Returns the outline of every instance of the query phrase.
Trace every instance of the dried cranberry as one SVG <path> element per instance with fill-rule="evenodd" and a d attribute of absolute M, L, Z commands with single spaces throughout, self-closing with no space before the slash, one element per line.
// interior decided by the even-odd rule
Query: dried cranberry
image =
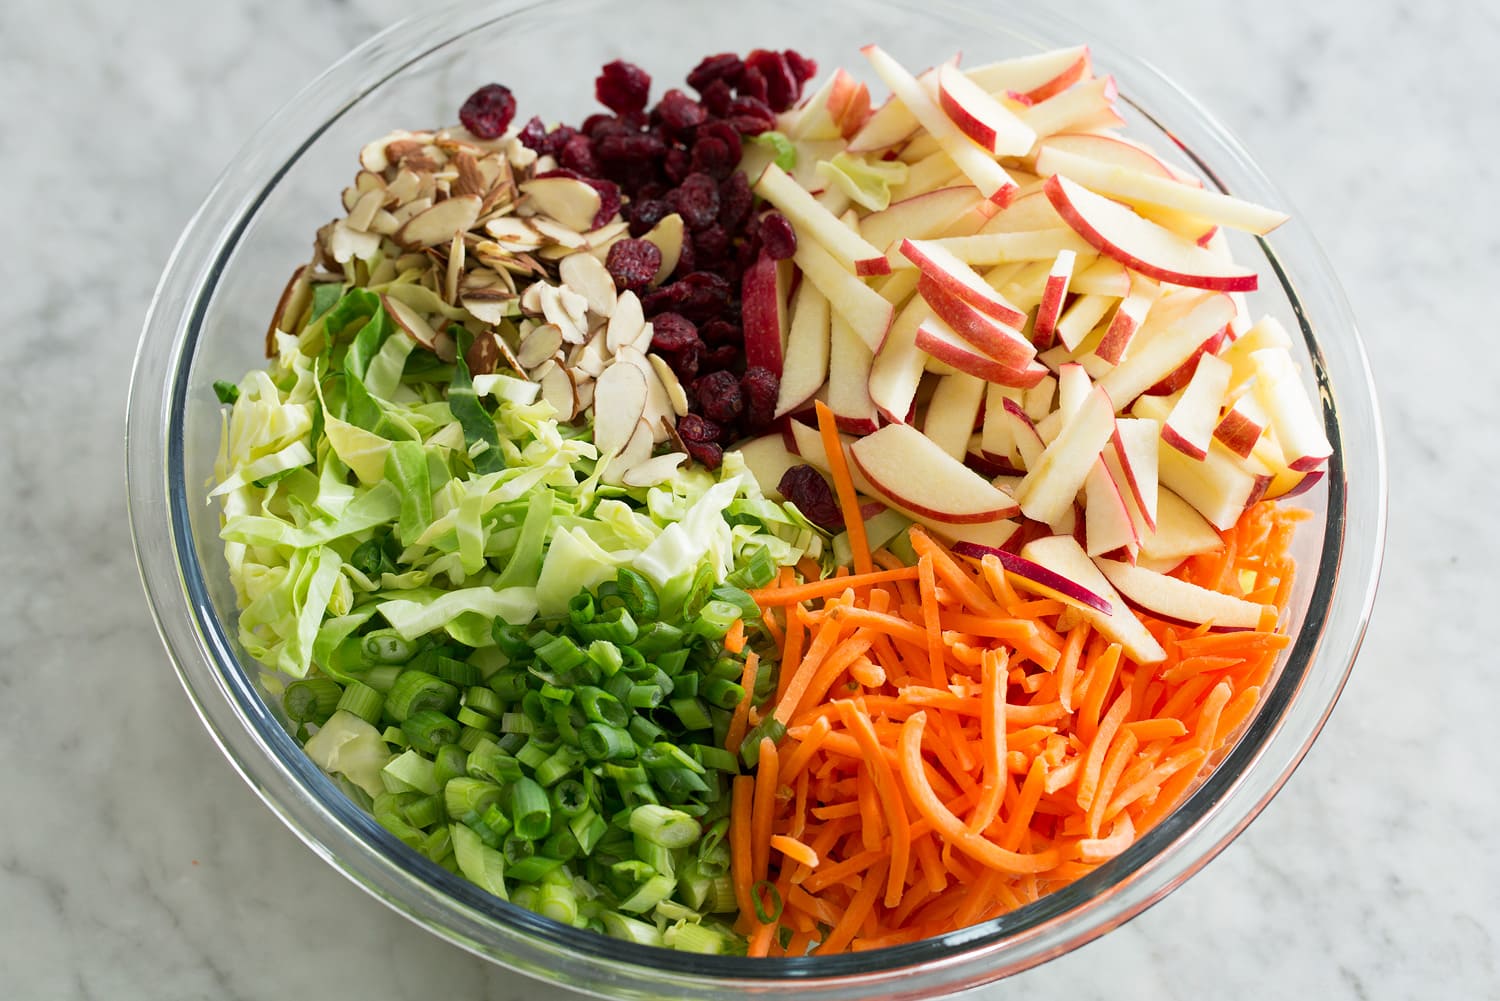
<path fill-rule="evenodd" d="M 774 421 L 777 401 L 779 394 L 779 378 L 766 367 L 750 367 L 741 379 L 741 389 L 745 404 L 746 423 L 750 432 L 758 432 L 767 428 Z"/>
<path fill-rule="evenodd" d="M 685 447 L 690 457 L 710 471 L 718 469 L 723 459 L 723 448 L 717 442 L 702 442 L 684 441 Z"/>
<path fill-rule="evenodd" d="M 468 97 L 459 110 L 459 119 L 463 126 L 478 138 L 488 140 L 497 138 L 505 132 L 514 118 L 516 107 L 516 101 L 510 90 L 501 84 L 491 83 L 480 88 Z"/>
<path fill-rule="evenodd" d="M 735 171 L 720 185 L 720 208 L 718 222 L 727 232 L 738 232 L 753 207 L 754 197 L 748 178 L 743 172 Z"/>
<path fill-rule="evenodd" d="M 706 267 L 710 262 L 716 266 L 723 263 L 727 258 L 731 248 L 730 236 L 719 225 L 711 225 L 694 234 L 693 239 L 698 263 L 700 267 Z"/>
<path fill-rule="evenodd" d="M 784 473 L 777 487 L 777 491 L 795 506 L 812 523 L 830 532 L 836 533 L 844 530 L 845 522 L 831 486 L 820 471 L 809 465 L 798 465 L 790 468 Z"/>
<path fill-rule="evenodd" d="M 580 126 L 579 131 L 595 141 L 602 139 L 605 135 L 622 133 L 629 131 L 623 124 L 618 117 L 605 113 L 596 113 L 587 117 Z"/>
<path fill-rule="evenodd" d="M 740 327 L 730 320 L 720 318 L 711 320 L 701 326 L 697 331 L 706 344 L 716 347 L 726 345 L 737 346 L 743 344 L 743 333 Z"/>
<path fill-rule="evenodd" d="M 737 158 L 731 158 L 728 145 L 722 140 L 714 137 L 707 137 L 696 140 L 691 150 L 691 166 L 694 171 L 706 173 L 718 180 L 726 179 L 738 163 Z"/>
<path fill-rule="evenodd" d="M 629 208 L 630 232 L 631 237 L 639 237 L 650 231 L 664 217 L 670 213 L 665 201 L 647 198 L 634 201 Z"/>
<path fill-rule="evenodd" d="M 699 342 L 699 330 L 695 324 L 680 314 L 669 311 L 656 314 L 652 319 L 653 334 L 651 343 L 653 350 L 668 352 L 679 352 L 687 349 L 692 345 Z"/>
<path fill-rule="evenodd" d="M 701 91 L 701 103 L 712 115 L 721 116 L 725 114 L 733 98 L 733 93 L 729 85 L 722 78 L 711 82 Z"/>
<path fill-rule="evenodd" d="M 796 253 L 797 239 L 795 231 L 790 222 L 780 212 L 770 211 L 761 217 L 759 225 L 759 234 L 762 245 L 773 259 L 782 260 L 790 258 Z"/>
<path fill-rule="evenodd" d="M 674 132 L 683 133 L 695 128 L 706 120 L 707 114 L 702 106 L 681 90 L 671 89 L 663 96 L 655 110 L 655 115 L 664 127 Z"/>
<path fill-rule="evenodd" d="M 594 153 L 593 143 L 587 135 L 581 134 L 574 136 L 564 143 L 558 155 L 559 163 L 564 167 L 589 176 L 597 176 L 600 172 L 599 163 Z"/>
<path fill-rule="evenodd" d="M 739 133 L 727 122 L 715 119 L 706 122 L 698 128 L 694 135 L 696 143 L 707 139 L 718 139 L 727 146 L 729 159 L 737 165 L 743 153 L 741 139 Z"/>
<path fill-rule="evenodd" d="M 617 113 L 623 113 L 643 110 L 648 103 L 651 78 L 646 72 L 633 64 L 617 60 L 604 66 L 596 82 L 596 98 L 604 105 Z"/>
<path fill-rule="evenodd" d="M 649 133 L 621 131 L 617 132 L 606 132 L 597 142 L 597 154 L 602 160 L 615 162 L 642 161 L 654 160 L 662 155 L 666 148 L 661 139 Z"/>
<path fill-rule="evenodd" d="M 744 62 L 734 53 L 722 53 L 704 58 L 686 77 L 687 83 L 701 94 L 712 82 L 723 81 L 732 84 L 736 82 L 744 69 Z"/>
<path fill-rule="evenodd" d="M 682 235 L 678 261 L 673 273 L 675 277 L 679 278 L 697 270 L 697 257 L 696 244 L 693 234 L 685 231 Z M 686 288 L 682 295 L 687 296 Z"/>
<path fill-rule="evenodd" d="M 683 149 L 674 147 L 667 150 L 661 162 L 662 169 L 667 178 L 674 184 L 679 184 L 692 170 L 690 153 Z"/>
<path fill-rule="evenodd" d="M 799 87 L 815 76 L 817 72 L 817 62 L 802 55 L 796 51 L 788 49 L 782 53 L 793 75 L 797 80 Z"/>
<path fill-rule="evenodd" d="M 707 173 L 697 172 L 686 176 L 675 193 L 675 208 L 682 216 L 687 226 L 694 231 L 703 229 L 713 224 L 717 219 L 720 207 L 720 199 L 717 180 Z M 673 204 L 673 196 L 669 194 L 669 204 Z"/>
<path fill-rule="evenodd" d="M 594 177 L 582 177 L 583 181 L 593 187 L 600 196 L 600 207 L 596 213 L 591 227 L 596 229 L 612 220 L 620 211 L 622 203 L 619 186 L 610 181 Z"/>
<path fill-rule="evenodd" d="M 746 59 L 747 67 L 758 72 L 765 78 L 767 91 L 766 100 L 773 110 L 784 111 L 795 102 L 800 86 L 784 55 L 777 51 L 757 49 L 752 51 Z"/>
<path fill-rule="evenodd" d="M 727 344 L 706 350 L 700 367 L 712 370 L 723 369 L 727 370 L 737 368 L 742 364 L 743 347 L 739 345 Z"/>
<path fill-rule="evenodd" d="M 692 318 L 710 319 L 721 315 L 730 303 L 731 287 L 725 278 L 715 273 L 704 271 L 692 271 L 674 283 L 674 287 L 679 286 L 683 289 L 678 306 L 678 311 Z"/>
<path fill-rule="evenodd" d="M 617 289 L 621 291 L 630 290 L 638 293 L 644 290 L 654 278 L 662 260 L 660 250 L 651 242 L 638 239 L 619 240 L 611 246 L 607 254 L 606 268 L 614 279 Z"/>
<path fill-rule="evenodd" d="M 742 96 L 736 98 L 731 104 L 726 117 L 729 123 L 744 135 L 756 135 L 773 129 L 776 123 L 775 114 L 764 100 L 751 96 Z"/>
<path fill-rule="evenodd" d="M 768 97 L 768 85 L 764 74 L 758 69 L 747 65 L 736 85 L 736 91 L 741 97 L 755 99 L 765 102 Z"/>
<path fill-rule="evenodd" d="M 540 117 L 533 116 L 520 131 L 518 138 L 523 145 L 539 154 L 544 153 L 547 141 L 547 129 Z"/>
<path fill-rule="evenodd" d="M 709 419 L 721 424 L 733 424 L 743 412 L 744 402 L 739 381 L 732 373 L 725 371 L 713 371 L 699 378 L 693 385 L 693 392 L 700 412 Z"/>
<path fill-rule="evenodd" d="M 723 429 L 709 419 L 694 413 L 690 413 L 679 419 L 676 429 L 680 438 L 686 443 L 703 442 L 717 442 L 723 434 Z"/>
<path fill-rule="evenodd" d="M 704 349 L 701 341 L 694 341 L 682 350 L 671 353 L 661 353 L 669 366 L 681 382 L 689 382 L 695 378 L 701 365 Z"/>

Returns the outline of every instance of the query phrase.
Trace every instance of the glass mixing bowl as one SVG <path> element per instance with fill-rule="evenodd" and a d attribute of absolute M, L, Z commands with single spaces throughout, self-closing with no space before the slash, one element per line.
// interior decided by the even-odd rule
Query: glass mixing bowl
<path fill-rule="evenodd" d="M 1247 825 L 1291 774 L 1333 707 L 1359 647 L 1374 595 L 1386 516 L 1383 453 L 1371 379 L 1349 308 L 1316 243 L 1296 219 L 1266 239 L 1236 243 L 1236 257 L 1259 268 L 1264 282 L 1251 304 L 1301 335 L 1302 360 L 1335 448 L 1324 483 L 1297 501 L 1314 512 L 1295 543 L 1302 573 L 1292 600 L 1292 643 L 1255 716 L 1189 799 L 1126 852 L 1084 879 L 997 920 L 906 946 L 838 956 L 790 959 L 707 957 L 637 946 L 551 922 L 496 899 L 409 850 L 352 803 L 307 759 L 256 685 L 257 668 L 235 642 L 234 603 L 218 538 L 218 511 L 205 498 L 221 426 L 212 382 L 259 366 L 264 326 L 288 272 L 306 259 L 315 226 L 332 215 L 363 143 L 390 130 L 452 121 L 459 102 L 479 84 L 498 79 L 515 88 L 523 114 L 574 122 L 593 110 L 592 81 L 601 63 L 623 56 L 646 66 L 661 87 L 680 80 L 702 54 L 762 46 L 803 50 L 827 70 L 840 64 L 867 78 L 857 47 L 876 40 L 910 65 L 928 65 L 962 47 L 975 63 L 1087 40 L 1100 68 L 1117 76 L 1136 138 L 1175 150 L 1213 186 L 1283 209 L 1287 203 L 1222 126 L 1156 71 L 1039 3 L 760 0 L 754 4 L 680 4 L 674 0 L 507 2 L 432 10 L 380 34 L 337 63 L 274 117 L 237 155 L 187 228 L 166 268 L 146 322 L 133 377 L 128 417 L 127 464 L 132 527 L 141 571 L 158 626 L 189 696 L 228 758 L 266 804 L 311 848 L 360 886 L 416 923 L 477 954 L 547 981 L 610 996 L 731 998 L 771 992 L 834 998 L 930 996 L 995 980 L 1075 948 L 1134 916 L 1195 873 Z"/>

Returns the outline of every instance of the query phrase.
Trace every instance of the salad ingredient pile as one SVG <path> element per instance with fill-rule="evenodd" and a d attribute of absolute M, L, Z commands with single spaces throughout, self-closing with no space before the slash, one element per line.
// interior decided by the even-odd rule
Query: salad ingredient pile
<path fill-rule="evenodd" d="M 1178 804 L 1254 711 L 1286 640 L 1296 510 L 1279 501 L 1314 487 L 1331 450 L 1277 321 L 1249 314 L 1256 273 L 1234 262 L 1226 229 L 1265 234 L 1286 217 L 1219 193 L 1122 134 L 1115 84 L 1077 47 L 960 70 L 956 58 L 917 76 L 873 45 L 863 55 L 892 94 L 883 104 L 842 68 L 803 97 L 817 66 L 793 50 L 711 55 L 652 106 L 650 76 L 625 61 L 605 65 L 595 84 L 602 111 L 573 126 L 517 119 L 518 99 L 501 83 L 482 86 L 458 109 L 459 127 L 390 133 L 364 147 L 340 217 L 317 231 L 313 261 L 293 272 L 267 330 L 268 368 L 214 387 L 228 410 L 216 474 L 226 560 L 240 604 L 239 637 L 309 756 L 402 843 L 498 897 L 562 922 L 653 946 L 770 956 L 871 949 L 945 933 L 1026 905 L 1116 856 Z"/>

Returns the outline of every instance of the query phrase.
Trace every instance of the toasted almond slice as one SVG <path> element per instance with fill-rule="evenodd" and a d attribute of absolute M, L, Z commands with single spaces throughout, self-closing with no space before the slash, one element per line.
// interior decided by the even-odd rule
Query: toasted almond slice
<path fill-rule="evenodd" d="M 400 328 L 417 343 L 436 352 L 438 335 L 424 317 L 410 306 L 394 296 L 382 293 L 379 297 L 384 308 Z"/>
<path fill-rule="evenodd" d="M 537 326 L 523 338 L 516 355 L 518 361 L 527 369 L 534 368 L 555 355 L 563 344 L 562 331 L 554 324 L 548 323 Z"/>
<path fill-rule="evenodd" d="M 509 245 L 525 245 L 529 247 L 540 246 L 542 241 L 540 235 L 529 220 L 512 215 L 504 215 L 491 218 L 484 223 L 484 230 L 496 240 Z"/>
<path fill-rule="evenodd" d="M 632 365 L 614 364 L 604 371 L 596 381 L 594 391 L 594 441 L 602 457 L 613 455 L 623 450 L 634 435 L 648 401 L 648 387 L 644 374 Z M 648 428 L 645 438 L 649 449 L 653 436 Z"/>
<path fill-rule="evenodd" d="M 387 186 L 389 195 L 396 205 L 404 204 L 418 197 L 422 186 L 422 178 L 416 173 L 408 169 L 400 169 Z"/>
<path fill-rule="evenodd" d="M 475 337 L 465 356 L 465 362 L 472 376 L 493 373 L 502 357 L 499 334 L 494 331 L 486 331 Z"/>
<path fill-rule="evenodd" d="M 657 355 L 647 355 L 648 360 L 661 384 L 664 388 L 671 403 L 672 409 L 677 417 L 685 416 L 690 408 L 686 392 L 676 374 L 663 358 Z"/>
<path fill-rule="evenodd" d="M 537 216 L 532 218 L 531 223 L 540 234 L 547 239 L 567 250 L 576 250 L 586 246 L 587 242 L 583 235 L 545 216 Z"/>
<path fill-rule="evenodd" d="M 587 245 L 591 250 L 602 245 L 607 246 L 628 234 L 629 223 L 623 220 L 616 220 L 583 234 Z"/>
<path fill-rule="evenodd" d="M 489 191 L 490 184 L 485 178 L 473 153 L 466 149 L 455 150 L 451 161 L 456 175 L 450 187 L 450 193 L 454 196 L 474 195 L 481 198 Z"/>
<path fill-rule="evenodd" d="M 451 363 L 455 361 L 457 356 L 457 346 L 453 336 L 445 329 L 436 332 L 432 348 L 435 355 L 442 361 L 446 363 Z"/>
<path fill-rule="evenodd" d="M 461 234 L 473 226 L 478 217 L 481 199 L 473 194 L 449 198 L 430 207 L 407 220 L 393 236 L 396 241 L 406 247 L 426 248 L 450 241 L 457 234 Z"/>
<path fill-rule="evenodd" d="M 459 285 L 466 261 L 466 245 L 461 233 L 455 233 L 450 244 L 444 286 L 444 299 L 451 305 L 457 303 Z"/>
<path fill-rule="evenodd" d="M 678 433 L 674 421 L 669 418 L 661 418 L 660 425 L 666 440 L 670 442 L 674 451 L 687 452 L 685 443 Z"/>
<path fill-rule="evenodd" d="M 353 229 L 364 232 L 368 231 L 377 213 L 382 207 L 385 195 L 384 190 L 370 190 L 358 195 L 354 204 L 350 209 L 346 222 Z"/>
<path fill-rule="evenodd" d="M 528 286 L 521 294 L 520 303 L 523 312 L 529 316 L 537 316 L 542 314 L 542 297 L 545 291 L 551 287 L 544 282 L 537 282 Z"/>
<path fill-rule="evenodd" d="M 615 365 L 626 364 L 638 368 L 646 379 L 648 390 L 648 398 L 643 417 L 652 424 L 654 440 L 659 441 L 664 437 L 659 426 L 661 418 L 669 418 L 673 416 L 674 410 L 673 404 L 666 388 L 658 377 L 654 368 L 644 355 L 632 346 L 627 345 L 615 356 Z"/>
<path fill-rule="evenodd" d="M 378 173 L 385 171 L 391 164 L 387 152 L 388 145 L 394 141 L 410 138 L 414 133 L 403 130 L 397 130 L 365 145 L 360 152 L 359 159 L 362 167 L 367 171 Z"/>
<path fill-rule="evenodd" d="M 689 456 L 680 452 L 673 452 L 653 457 L 633 466 L 621 476 L 621 481 L 624 485 L 634 487 L 652 487 L 664 482 L 672 477 Z"/>
<path fill-rule="evenodd" d="M 572 366 L 589 376 L 597 378 L 608 366 L 611 359 L 607 347 L 605 331 L 601 328 L 590 335 L 586 343 L 578 348 L 576 359 Z"/>
<path fill-rule="evenodd" d="M 678 213 L 671 213 L 660 220 L 643 238 L 657 246 L 661 253 L 661 264 L 651 283 L 654 287 L 667 279 L 675 269 L 679 261 L 683 244 L 684 222 Z"/>
<path fill-rule="evenodd" d="M 378 234 L 359 232 L 353 229 L 342 219 L 334 224 L 328 240 L 328 252 L 338 264 L 344 264 L 355 258 L 366 260 L 373 258 L 380 248 L 381 238 Z"/>
<path fill-rule="evenodd" d="M 556 287 L 543 285 L 543 291 L 538 295 L 543 315 L 549 323 L 556 324 L 562 332 L 563 340 L 571 344 L 583 343 L 587 332 L 579 319 L 575 318 L 575 312 L 564 299 L 564 291 Z M 565 293 L 580 302 L 578 311 L 586 310 L 586 304 L 577 296 L 570 293 Z"/>
<path fill-rule="evenodd" d="M 587 303 L 589 311 L 600 317 L 609 317 L 614 310 L 618 297 L 613 279 L 604 266 L 598 259 L 587 253 L 574 253 L 562 259 L 559 268 L 559 275 L 564 287 L 583 297 Z"/>
<path fill-rule="evenodd" d="M 551 404 L 557 412 L 558 421 L 571 421 L 578 411 L 576 393 L 573 378 L 566 367 L 559 365 L 551 369 L 540 381 L 540 392 L 541 398 Z"/>
<path fill-rule="evenodd" d="M 536 163 L 538 156 L 534 151 L 527 147 L 516 138 L 512 138 L 505 147 L 504 152 L 509 163 L 514 169 L 523 170 Z"/>
<path fill-rule="evenodd" d="M 310 265 L 302 265 L 293 272 L 283 290 L 273 313 L 265 338 L 266 358 L 274 358 L 276 354 L 276 335 L 279 330 L 289 333 L 307 307 L 311 297 Z"/>
<path fill-rule="evenodd" d="M 598 192 L 588 184 L 568 177 L 546 177 L 521 183 L 520 189 L 537 211 L 578 232 L 584 232 L 592 227 L 594 219 L 600 208 L 601 202 Z"/>
<path fill-rule="evenodd" d="M 391 235 L 398 229 L 400 224 L 393 213 L 381 208 L 373 217 L 368 228 L 370 232 L 385 236 Z"/>
<path fill-rule="evenodd" d="M 644 355 L 649 351 L 654 335 L 654 325 L 650 322 L 646 322 L 642 326 L 641 330 L 629 346 Z"/>
<path fill-rule="evenodd" d="M 625 475 L 633 468 L 650 460 L 653 446 L 652 427 L 643 419 L 639 419 L 633 427 L 631 435 L 623 447 L 609 460 L 603 479 L 610 484 L 621 484 Z"/>
<path fill-rule="evenodd" d="M 385 180 L 381 174 L 367 170 L 361 170 L 356 175 L 354 183 L 355 190 L 362 194 L 372 190 L 378 190 L 384 193 L 388 189 Z"/>
<path fill-rule="evenodd" d="M 564 285 L 558 285 L 558 301 L 570 319 L 586 333 L 588 329 L 589 300 L 578 292 Z"/>
<path fill-rule="evenodd" d="M 575 392 L 577 399 L 577 410 L 579 414 L 587 413 L 593 404 L 596 381 L 590 378 L 582 377 L 575 370 Z"/>
<path fill-rule="evenodd" d="M 392 214 L 398 222 L 398 228 L 428 209 L 432 206 L 432 199 L 423 195 L 404 203 L 392 210 Z"/>
<path fill-rule="evenodd" d="M 611 314 L 607 330 L 607 346 L 611 354 L 618 352 L 620 348 L 635 341 L 645 326 L 643 310 L 639 299 L 633 291 L 627 291 L 620 295 Z"/>

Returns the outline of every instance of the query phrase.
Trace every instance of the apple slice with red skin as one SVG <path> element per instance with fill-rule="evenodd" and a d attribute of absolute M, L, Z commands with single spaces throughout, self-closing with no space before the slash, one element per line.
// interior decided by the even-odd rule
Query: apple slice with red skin
<path fill-rule="evenodd" d="M 779 418 L 807 406 L 827 379 L 829 370 L 831 321 L 828 301 L 812 282 L 801 282 L 793 298 L 784 366 L 780 382 L 775 416 Z"/>
<path fill-rule="evenodd" d="M 1033 323 L 1032 342 L 1040 350 L 1049 348 L 1055 339 L 1056 326 L 1063 309 L 1075 267 L 1077 256 L 1075 251 L 1066 249 L 1059 252 L 1048 274 Z"/>
<path fill-rule="evenodd" d="M 1057 412 L 1062 414 L 1061 420 L 1065 421 L 1079 410 L 1092 389 L 1092 383 L 1087 373 L 1082 366 L 1076 363 L 1066 363 L 1060 366 L 1057 374 L 1058 386 L 1058 401 Z"/>
<path fill-rule="evenodd" d="M 1137 544 L 1138 538 L 1127 501 L 1112 477 L 1102 455 L 1089 470 L 1084 483 L 1085 538 L 1086 550 L 1090 556 L 1098 556 L 1119 549 Z"/>
<path fill-rule="evenodd" d="M 788 321 L 784 282 L 779 279 L 778 262 L 763 250 L 742 278 L 742 323 L 747 367 L 764 367 L 780 377 L 783 372 L 783 353 Z"/>
<path fill-rule="evenodd" d="M 968 542 L 957 542 L 952 547 L 953 554 L 981 561 L 992 555 L 1007 574 L 1012 575 L 1021 586 L 1044 597 L 1058 599 L 1073 607 L 1086 608 L 1107 615 L 1113 611 L 1113 605 L 1108 599 L 1047 567 L 1005 549 Z"/>
<path fill-rule="evenodd" d="M 1200 181 L 1176 170 L 1142 146 L 1118 136 L 1076 132 L 1051 135 L 1038 144 L 1036 159 L 1037 172 L 1046 175 L 1056 172 L 1064 173 L 1088 187 L 1086 181 L 1063 170 L 1050 169 L 1056 164 L 1043 158 L 1049 149 L 1085 157 L 1100 164 L 1124 168 L 1176 183 L 1202 187 Z M 1175 209 L 1146 205 L 1134 205 L 1138 214 L 1204 246 L 1220 231 L 1216 224 Z"/>
<path fill-rule="evenodd" d="M 870 483 L 901 506 L 930 519 L 960 524 L 996 521 L 1014 514 L 1017 506 L 1011 498 L 947 453 L 917 429 L 905 424 L 892 424 L 854 442 L 850 448 L 851 459 Z"/>
<path fill-rule="evenodd" d="M 1126 655 L 1142 666 L 1162 662 L 1166 657 L 1165 652 L 1153 636 L 1127 606 L 1119 594 L 1072 536 L 1055 535 L 1030 541 L 1021 551 L 1021 556 L 1072 582 L 1078 588 L 1094 593 L 1109 602 L 1110 609 L 1107 613 L 1091 605 L 1075 605 L 1098 631 L 1109 639 L 1120 643 Z"/>
<path fill-rule="evenodd" d="M 1199 586 L 1137 565 L 1096 557 L 1095 564 L 1114 588 L 1132 605 L 1156 617 L 1187 625 L 1207 625 L 1215 632 L 1257 629 L 1266 607 L 1233 596 Z"/>
<path fill-rule="evenodd" d="M 1036 347 L 1015 327 L 1006 325 L 984 314 L 951 294 L 949 290 L 925 274 L 919 280 L 917 291 L 932 308 L 937 317 L 947 324 L 962 338 L 982 353 L 1009 368 L 1021 368 L 1027 366 L 1036 355 Z"/>
<path fill-rule="evenodd" d="M 1220 551 L 1224 543 L 1218 532 L 1193 507 L 1170 490 L 1160 490 L 1157 500 L 1157 523 L 1155 529 L 1140 535 L 1140 557 L 1155 561 L 1182 560 L 1195 555 Z"/>
<path fill-rule="evenodd" d="M 1089 77 L 1092 69 L 1088 46 L 1076 46 L 1001 61 L 967 70 L 966 74 L 973 82 L 990 94 L 1019 94 L 1032 104 L 1042 101 Z"/>
<path fill-rule="evenodd" d="M 847 269 L 857 275 L 875 275 L 888 273 L 890 268 L 884 254 L 844 223 L 775 163 L 767 165 L 753 186 L 755 193 L 776 207 L 794 225 L 800 244 L 815 240 Z"/>
<path fill-rule="evenodd" d="M 1112 75 L 1079 82 L 1030 106 L 1018 116 L 1041 138 L 1063 131 L 1080 131 L 1091 128 L 1120 126 L 1125 122 L 1113 105 L 1118 96 L 1118 87 Z"/>
<path fill-rule="evenodd" d="M 1012 327 L 1018 327 L 1026 322 L 1026 314 L 1008 302 L 971 267 L 942 245 L 933 241 L 904 239 L 899 246 L 900 254 L 913 263 L 922 275 L 957 299 L 969 305 L 981 313 Z"/>
<path fill-rule="evenodd" d="M 1036 140 L 1035 132 L 1006 107 L 962 72 L 950 61 L 940 66 L 938 74 L 938 94 L 941 108 L 966 136 L 996 156 L 1022 156 L 1031 149 Z"/>
<path fill-rule="evenodd" d="M 1015 448 L 1026 470 L 1035 469 L 1046 447 L 1031 418 L 1021 404 L 1007 397 L 1003 402 L 1004 411 L 1009 421 Z"/>
<path fill-rule="evenodd" d="M 1038 187 L 1019 195 L 1002 211 L 997 213 L 983 223 L 977 232 L 984 234 L 1043 231 L 1067 226 L 1043 191 Z"/>
<path fill-rule="evenodd" d="M 1115 461 L 1111 469 L 1113 475 L 1117 469 L 1116 484 L 1132 503 L 1133 513 L 1139 517 L 1138 535 L 1145 530 L 1154 530 L 1157 516 L 1159 443 L 1161 424 L 1151 419 L 1118 417 L 1116 423 L 1110 450 Z"/>
<path fill-rule="evenodd" d="M 1223 260 L 1216 254 L 1173 232 L 1143 218 L 1125 206 L 1096 194 L 1060 174 L 1048 178 L 1043 188 L 1054 207 L 1074 231 L 1100 252 L 1151 278 L 1184 286 L 1219 291 L 1254 291 L 1257 287 L 1256 271 Z"/>
<path fill-rule="evenodd" d="M 1113 364 L 1118 364 L 1133 339 L 1141 328 L 1160 293 L 1160 286 L 1155 282 L 1138 276 L 1131 283 L 1130 293 L 1120 302 L 1103 337 L 1093 352 L 1097 357 Z"/>
<path fill-rule="evenodd" d="M 975 348 L 939 318 L 934 316 L 923 321 L 918 327 L 915 340 L 916 347 L 930 356 L 960 372 L 966 372 L 988 382 L 1023 388 L 1036 385 L 1048 375 L 1047 368 L 1033 361 L 1022 367 L 1007 366 Z"/>
<path fill-rule="evenodd" d="M 1194 459 L 1203 459 L 1214 436 L 1214 430 L 1218 423 L 1223 401 L 1228 388 L 1231 369 L 1228 363 L 1212 354 L 1205 353 L 1200 356 L 1193 376 L 1173 407 L 1162 429 L 1161 437 L 1164 442 Z"/>
<path fill-rule="evenodd" d="M 1213 437 L 1241 459 L 1252 454 L 1270 421 L 1251 393 L 1236 401 L 1234 405 L 1227 409 L 1213 431 Z"/>
<path fill-rule="evenodd" d="M 1083 485 L 1089 471 L 1115 430 L 1115 409 L 1109 393 L 1100 385 L 1093 389 L 1075 414 L 1068 419 L 1055 439 L 1048 445 L 1034 467 L 1029 466 L 1027 476 L 1018 493 L 1017 500 L 1027 517 L 1050 524 L 1055 523 Z"/>
<path fill-rule="evenodd" d="M 869 381 L 874 355 L 842 316 L 833 315 L 831 325 L 827 402 L 840 430 L 855 434 L 868 434 L 878 427 L 878 412 L 869 392 Z"/>
<path fill-rule="evenodd" d="M 763 494 L 774 501 L 783 499 L 778 490 L 778 486 L 787 470 L 795 466 L 804 464 L 804 460 L 788 447 L 786 437 L 779 433 L 772 433 L 740 443 L 735 449 L 741 454 L 746 466 L 759 485 Z"/>
<path fill-rule="evenodd" d="M 1226 325 L 1207 339 L 1180 365 L 1146 390 L 1147 394 L 1157 396 L 1170 396 L 1180 391 L 1187 385 L 1196 369 L 1198 359 L 1205 354 L 1219 354 L 1224 345 L 1230 338 L 1230 327 Z"/>
<path fill-rule="evenodd" d="M 1268 348 L 1253 352 L 1251 359 L 1257 373 L 1252 389 L 1257 400 L 1269 415 L 1271 424 L 1290 469 L 1301 472 L 1311 471 L 1327 460 L 1332 451 L 1320 417 L 1303 388 L 1294 363 L 1286 349 Z"/>
<path fill-rule="evenodd" d="M 1233 315 L 1234 305 L 1227 295 L 1210 294 L 1192 302 L 1183 315 L 1169 323 L 1163 313 L 1164 329 L 1155 329 L 1150 336 L 1138 335 L 1140 342 L 1122 362 L 1101 379 L 1101 383 L 1123 407 L 1193 356 L 1212 337 L 1222 330 Z M 1154 327 L 1154 323 L 1148 317 L 1148 324 Z"/>
<path fill-rule="evenodd" d="M 1004 404 L 1007 399 L 1018 404 L 1022 393 L 1013 387 L 1006 387 L 991 383 L 987 386 L 980 449 L 982 455 L 991 462 L 1009 465 L 1015 442 L 1014 436 Z"/>
<path fill-rule="evenodd" d="M 879 351 L 890 329 L 895 307 L 870 286 L 848 271 L 830 254 L 813 240 L 800 240 L 793 259 L 806 281 L 811 281 L 828 300 L 832 312 L 843 317 L 872 351 Z"/>
<path fill-rule="evenodd" d="M 922 432 L 946 453 L 961 461 L 966 459 L 970 438 L 984 402 L 987 383 L 977 377 L 960 371 L 940 378 L 927 407 L 922 425 Z"/>
<path fill-rule="evenodd" d="M 889 204 L 887 208 L 866 215 L 860 222 L 860 235 L 877 248 L 887 251 L 903 238 L 924 239 L 941 235 L 955 220 L 973 210 L 984 199 L 971 185 L 954 185 L 920 193 Z"/>

